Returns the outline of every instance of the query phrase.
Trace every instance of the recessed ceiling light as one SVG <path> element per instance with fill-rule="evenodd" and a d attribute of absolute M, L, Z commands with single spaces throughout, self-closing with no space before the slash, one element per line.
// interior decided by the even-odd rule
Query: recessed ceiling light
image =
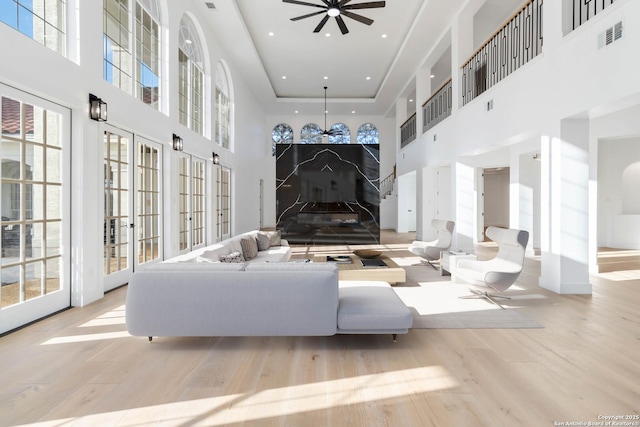
<path fill-rule="evenodd" d="M 368 76 L 367 75 L 366 80 L 371 80 L 371 78 L 372 77 Z"/>
<path fill-rule="evenodd" d="M 431 73 L 430 78 L 434 78 L 436 76 L 432 74 Z"/>
<path fill-rule="evenodd" d="M 274 32 L 269 32 L 268 35 L 270 36 L 274 36 Z"/>
<path fill-rule="evenodd" d="M 283 80 L 287 78 L 286 76 L 282 76 L 282 78 Z"/>
<path fill-rule="evenodd" d="M 387 34 L 382 34 L 381 37 L 383 38 L 387 38 L 388 37 Z"/>
<path fill-rule="evenodd" d="M 327 33 L 326 32 L 325 37 L 331 37 L 331 33 Z"/>
<path fill-rule="evenodd" d="M 188 44 L 192 44 L 192 41 L 189 39 L 185 39 L 185 43 Z"/>
<path fill-rule="evenodd" d="M 354 110 L 353 109 L 351 113 L 354 114 L 357 112 Z"/>
<path fill-rule="evenodd" d="M 297 114 L 300 112 L 297 110 L 295 110 L 294 113 Z"/>
<path fill-rule="evenodd" d="M 412 103 L 413 101 L 413 99 L 409 99 L 409 102 Z"/>
<path fill-rule="evenodd" d="M 324 76 L 324 80 L 328 80 L 328 76 Z"/>

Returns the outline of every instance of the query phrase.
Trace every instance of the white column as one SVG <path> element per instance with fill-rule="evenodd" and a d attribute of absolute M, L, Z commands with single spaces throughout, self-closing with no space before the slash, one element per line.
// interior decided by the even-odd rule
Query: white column
<path fill-rule="evenodd" d="M 561 121 L 559 135 L 546 135 L 542 137 L 541 151 L 542 161 L 542 183 L 541 194 L 542 200 L 541 229 L 541 276 L 539 280 L 540 286 L 561 294 L 590 294 L 592 290 L 589 280 L 589 153 L 588 120 L 572 120 Z"/>
<path fill-rule="evenodd" d="M 456 224 L 455 229 L 455 246 L 451 245 L 456 249 L 467 250 L 472 250 L 477 241 L 476 234 L 477 224 L 478 204 L 477 183 L 475 167 L 457 162 L 452 174 L 455 176 L 455 185 L 451 188 L 455 188 L 455 220 Z"/>

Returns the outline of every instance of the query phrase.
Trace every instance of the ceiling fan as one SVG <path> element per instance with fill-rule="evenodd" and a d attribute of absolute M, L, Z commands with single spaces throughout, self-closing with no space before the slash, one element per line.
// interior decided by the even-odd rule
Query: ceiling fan
<path fill-rule="evenodd" d="M 361 15 L 351 12 L 351 10 L 377 8 L 381 8 L 385 7 L 385 1 L 374 1 L 362 3 L 350 4 L 352 0 L 321 0 L 323 4 L 316 4 L 303 1 L 293 0 L 283 0 L 284 3 L 298 4 L 318 8 L 323 10 L 292 18 L 290 20 L 295 21 L 314 16 L 324 14 L 325 15 L 316 27 L 313 32 L 316 33 L 320 32 L 330 17 L 334 17 L 342 33 L 346 35 L 349 31 L 342 17 L 342 15 L 350 18 L 367 25 L 371 25 L 374 21 Z"/>
<path fill-rule="evenodd" d="M 325 86 L 324 89 L 325 93 L 324 94 L 324 104 L 325 122 L 324 129 L 322 133 L 323 136 L 332 136 L 341 135 L 343 134 L 341 130 L 335 129 L 327 129 L 327 112 L 328 114 L 327 105 L 327 86 Z"/>

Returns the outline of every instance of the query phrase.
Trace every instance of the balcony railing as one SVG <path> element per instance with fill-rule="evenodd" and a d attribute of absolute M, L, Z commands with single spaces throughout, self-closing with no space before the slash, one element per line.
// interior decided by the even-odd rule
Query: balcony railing
<path fill-rule="evenodd" d="M 616 0 L 573 0 L 573 28 L 574 30 L 586 22 L 600 12 L 601 12 L 607 7 L 613 4 Z"/>
<path fill-rule="evenodd" d="M 443 120 L 451 115 L 452 107 L 452 80 L 450 79 L 442 85 L 422 106 L 423 122 L 423 133 L 432 128 Z"/>
<path fill-rule="evenodd" d="M 416 117 L 415 113 L 401 125 L 401 147 L 403 148 L 412 141 L 416 139 L 417 130 Z"/>
<path fill-rule="evenodd" d="M 461 85 L 462 105 L 465 105 L 482 93 L 512 73 L 538 55 L 542 50 L 543 39 L 542 28 L 542 14 L 543 0 L 530 0 L 517 12 L 462 66 L 461 75 Z"/>
<path fill-rule="evenodd" d="M 392 194 L 394 186 L 396 179 L 396 165 L 393 166 L 393 172 L 386 177 L 382 180 L 380 186 L 381 198 L 383 199 Z"/>

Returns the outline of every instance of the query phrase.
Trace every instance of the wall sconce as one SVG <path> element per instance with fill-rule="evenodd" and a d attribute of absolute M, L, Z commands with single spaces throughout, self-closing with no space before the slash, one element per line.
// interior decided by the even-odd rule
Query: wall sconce
<path fill-rule="evenodd" d="M 90 109 L 89 110 L 90 118 L 97 121 L 107 121 L 107 104 L 103 100 L 92 94 L 89 94 Z"/>
<path fill-rule="evenodd" d="M 172 139 L 172 148 L 177 151 L 183 151 L 183 139 L 174 133 Z"/>
<path fill-rule="evenodd" d="M 218 165 L 220 162 L 220 160 L 219 155 L 214 152 L 212 154 L 212 160 L 214 165 Z"/>

